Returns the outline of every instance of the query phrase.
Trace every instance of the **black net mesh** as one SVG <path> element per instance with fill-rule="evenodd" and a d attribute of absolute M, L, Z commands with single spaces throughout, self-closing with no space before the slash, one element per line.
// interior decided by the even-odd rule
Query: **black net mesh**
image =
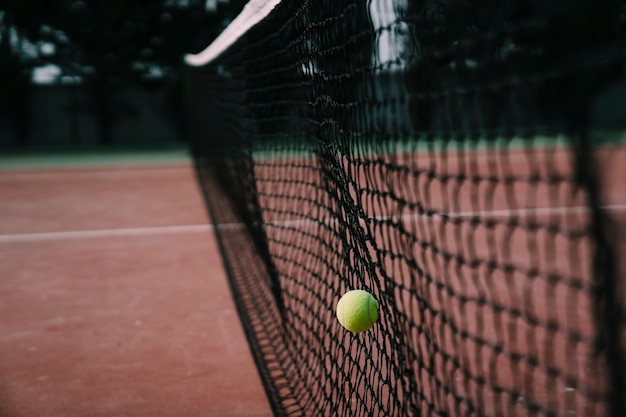
<path fill-rule="evenodd" d="M 623 285 L 626 225 L 626 179 L 624 50 L 625 9 L 620 1 L 309 0 L 283 0 L 266 19 L 254 26 L 215 61 L 187 70 L 191 138 L 200 177 L 244 328 L 276 416 L 613 416 L 625 414 Z M 370 331 L 354 334 L 344 330 L 334 316 L 338 298 L 350 289 L 366 289 L 380 301 L 380 319 Z"/>

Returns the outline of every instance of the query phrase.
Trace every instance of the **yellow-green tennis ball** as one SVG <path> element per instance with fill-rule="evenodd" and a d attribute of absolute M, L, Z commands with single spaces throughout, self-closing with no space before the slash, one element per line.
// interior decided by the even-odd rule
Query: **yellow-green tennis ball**
<path fill-rule="evenodd" d="M 351 332 L 362 332 L 370 329 L 378 318 L 378 302 L 371 294 L 363 290 L 353 290 L 346 293 L 342 296 L 337 304 L 336 313 L 338 319 L 342 326 Z"/>

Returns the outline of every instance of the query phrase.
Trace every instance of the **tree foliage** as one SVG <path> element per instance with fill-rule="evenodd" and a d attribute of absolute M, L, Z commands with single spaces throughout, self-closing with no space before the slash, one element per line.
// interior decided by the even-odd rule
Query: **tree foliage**
<path fill-rule="evenodd" d="M 217 34 L 220 15 L 205 13 L 203 1 L 139 0 L 48 0 L 44 2 L 37 0 L 9 0 L 0 9 L 0 69 L 4 73 L 1 78 L 18 90 L 12 97 L 28 95 L 28 79 L 34 67 L 46 64 L 55 65 L 60 71 L 59 81 L 63 83 L 81 83 L 90 93 L 95 112 L 100 122 L 102 141 L 107 143 L 111 138 L 111 126 L 125 109 L 113 100 L 114 93 L 124 88 L 141 86 L 151 88 L 177 85 L 183 54 L 200 50 Z"/>

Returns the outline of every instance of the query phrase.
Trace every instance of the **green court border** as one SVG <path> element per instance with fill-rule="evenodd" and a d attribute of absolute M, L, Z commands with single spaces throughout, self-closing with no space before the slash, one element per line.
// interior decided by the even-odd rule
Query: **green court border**
<path fill-rule="evenodd" d="M 397 138 L 378 138 L 374 137 L 364 138 L 362 144 L 352 145 L 359 140 L 349 139 L 336 141 L 350 144 L 353 155 L 363 156 L 389 154 L 422 153 L 426 156 L 431 152 L 486 151 L 524 151 L 530 149 L 543 149 L 573 146 L 573 138 L 564 133 L 558 133 L 550 134 L 542 133 L 529 136 L 515 135 L 511 136 L 501 135 L 495 135 L 491 138 L 481 137 L 456 137 L 452 135 L 445 139 L 441 139 L 421 137 L 401 139 Z M 279 157 L 309 157 L 315 155 L 316 144 L 304 138 L 291 140 L 283 139 L 277 140 L 271 140 L 258 144 L 252 144 L 252 154 L 254 159 L 269 160 Z M 592 146 L 626 146 L 626 130 L 594 130 L 590 133 Z"/>
<path fill-rule="evenodd" d="M 74 147 L 40 148 L 21 149 L 17 148 L 0 150 L 0 170 L 19 169 L 54 168 L 113 166 L 126 165 L 173 164 L 188 163 L 192 161 L 191 153 L 187 144 L 183 143 L 168 143 L 148 146 L 103 146 L 78 148 Z"/>
<path fill-rule="evenodd" d="M 191 163 L 193 158 L 189 145 L 185 143 L 165 143 L 139 146 L 120 145 L 87 147 L 30 148 L 26 149 L 18 148 L 0 149 L 0 170 L 15 169 L 78 167 Z M 454 138 L 444 139 L 410 138 L 406 139 L 390 138 L 368 138 L 363 140 L 363 145 L 355 148 L 355 155 L 364 156 L 385 153 L 419 153 L 456 151 L 491 150 L 522 151 L 529 148 L 539 149 L 551 147 L 566 146 L 572 142 L 565 134 L 539 134 L 533 137 L 511 136 L 496 136 L 490 139 L 480 138 Z M 305 139 L 291 140 L 282 139 L 268 142 L 253 147 L 253 158 L 265 160 L 280 157 L 306 157 L 315 155 L 313 143 Z M 596 130 L 591 133 L 592 144 L 601 146 L 626 145 L 626 130 Z M 347 138 L 346 143 L 354 142 Z"/>

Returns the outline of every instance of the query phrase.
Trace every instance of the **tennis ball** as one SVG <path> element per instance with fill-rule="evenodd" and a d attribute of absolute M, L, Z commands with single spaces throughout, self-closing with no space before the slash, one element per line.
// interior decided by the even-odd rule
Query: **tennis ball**
<path fill-rule="evenodd" d="M 353 290 L 344 294 L 337 303 L 336 312 L 337 317 L 342 326 L 351 332 L 362 332 L 371 328 L 378 318 L 378 302 L 371 294 L 363 290 Z"/>

